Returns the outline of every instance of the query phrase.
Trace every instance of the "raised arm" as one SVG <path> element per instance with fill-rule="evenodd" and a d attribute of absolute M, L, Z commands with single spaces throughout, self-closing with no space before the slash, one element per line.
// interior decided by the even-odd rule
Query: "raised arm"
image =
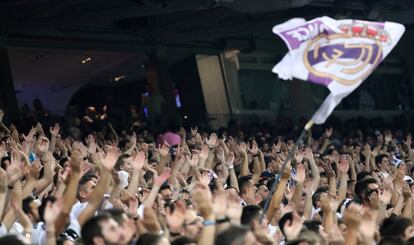
<path fill-rule="evenodd" d="M 141 170 L 143 167 L 146 160 L 146 157 L 145 152 L 140 151 L 133 157 L 132 161 L 133 171 L 132 175 L 131 180 L 128 186 L 128 191 L 131 196 L 135 196 L 136 192 L 137 193 L 139 182 L 140 174 Z"/>
<path fill-rule="evenodd" d="M 56 232 L 56 235 L 58 235 L 62 232 L 66 225 L 66 220 L 69 215 L 73 205 L 75 204 L 78 185 L 81 175 L 81 167 L 82 161 L 81 154 L 78 150 L 73 150 L 71 155 L 70 164 L 71 168 L 70 175 L 66 178 L 69 178 L 68 183 L 66 187 L 62 197 L 63 203 L 61 211 L 58 218 L 54 223 L 54 228 Z"/>
<path fill-rule="evenodd" d="M 118 158 L 118 154 L 115 148 L 108 148 L 105 156 L 101 160 L 103 168 L 101 168 L 101 175 L 99 180 L 95 188 L 92 193 L 87 205 L 81 213 L 78 218 L 79 225 L 82 227 L 87 220 L 92 217 L 96 210 L 98 209 L 106 191 L 108 190 L 111 177 L 111 172 L 116 163 Z"/>
<path fill-rule="evenodd" d="M 347 191 L 348 185 L 348 176 L 349 164 L 347 158 L 346 160 L 346 156 L 341 156 L 340 161 L 339 159 L 339 164 L 340 182 L 338 190 L 338 201 L 341 202 L 346 198 Z"/>
<path fill-rule="evenodd" d="M 230 182 L 230 186 L 234 188 L 238 191 L 239 191 L 238 182 L 236 174 L 234 168 L 234 161 L 235 157 L 233 153 L 230 152 L 227 158 L 225 163 L 229 173 Z"/>
<path fill-rule="evenodd" d="M 319 170 L 315 162 L 312 150 L 309 146 L 305 149 L 304 158 L 308 160 L 310 168 L 311 168 L 312 183 L 312 187 L 313 191 L 317 189 L 319 185 L 320 179 L 320 175 Z"/>
<path fill-rule="evenodd" d="M 275 193 L 274 193 L 268 209 L 266 214 L 269 221 L 270 220 L 271 220 L 275 213 L 276 209 L 279 209 L 284 196 L 285 190 L 288 180 L 290 177 L 290 173 L 291 167 L 290 169 L 290 164 L 289 162 L 281 175 L 281 178 L 277 186 Z"/>
<path fill-rule="evenodd" d="M 51 140 L 50 141 L 49 151 L 53 153 L 55 151 L 56 145 L 57 136 L 58 136 L 60 129 L 60 125 L 58 123 L 54 123 L 56 124 L 52 127 L 50 127 Z"/>
<path fill-rule="evenodd" d="M 143 203 L 143 206 L 146 207 L 152 208 L 153 205 L 157 197 L 159 190 L 165 181 L 169 178 L 171 173 L 169 169 L 165 169 L 162 174 L 158 176 L 155 170 L 153 173 L 154 182 L 151 190 L 150 193 L 146 199 Z"/>

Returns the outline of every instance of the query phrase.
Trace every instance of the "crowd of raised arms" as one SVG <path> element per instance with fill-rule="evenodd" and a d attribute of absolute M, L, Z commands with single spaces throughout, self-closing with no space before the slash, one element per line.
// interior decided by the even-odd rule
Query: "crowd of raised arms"
<path fill-rule="evenodd" d="M 1 123 L 6 116 L 0 109 L 0 244 L 94 244 L 185 245 L 196 244 L 200 245 L 307 244 L 414 244 L 413 208 L 414 174 L 414 154 L 411 134 L 395 129 L 371 130 L 371 134 L 358 130 L 340 136 L 336 129 L 327 126 L 317 138 L 309 132 L 301 146 L 295 148 L 292 137 L 279 136 L 269 132 L 259 132 L 249 135 L 239 130 L 233 137 L 228 133 L 232 128 L 222 129 L 218 132 L 202 130 L 196 127 L 165 132 L 156 136 L 141 128 L 145 124 L 135 122 L 133 127 L 116 131 L 109 123 L 101 124 L 102 117 L 84 116 L 79 127 L 84 135 L 72 136 L 67 128 L 54 123 L 50 128 L 38 123 L 25 133 L 12 124 Z M 291 148 L 294 156 L 281 168 Z M 270 194 L 274 185 L 274 195 Z"/>

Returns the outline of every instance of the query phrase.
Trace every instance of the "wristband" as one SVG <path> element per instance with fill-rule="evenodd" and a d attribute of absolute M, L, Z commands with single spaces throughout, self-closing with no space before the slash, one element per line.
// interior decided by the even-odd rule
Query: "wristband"
<path fill-rule="evenodd" d="M 202 222 L 203 226 L 214 226 L 216 222 L 211 220 L 205 220 Z"/>
<path fill-rule="evenodd" d="M 216 223 L 219 224 L 225 223 L 230 221 L 230 220 L 226 215 L 224 218 L 216 219 Z"/>
<path fill-rule="evenodd" d="M 8 184 L 7 188 L 10 190 L 13 190 L 14 187 L 13 186 L 9 186 Z"/>
<path fill-rule="evenodd" d="M 234 169 L 234 165 L 231 165 L 227 167 L 228 170 L 233 169 Z"/>

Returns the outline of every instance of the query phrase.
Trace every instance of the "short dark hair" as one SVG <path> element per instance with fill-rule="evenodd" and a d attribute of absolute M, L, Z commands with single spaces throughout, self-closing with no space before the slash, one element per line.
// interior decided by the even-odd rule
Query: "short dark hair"
<path fill-rule="evenodd" d="M 379 241 L 378 245 L 395 245 L 408 244 L 412 244 L 412 241 L 411 243 L 408 241 L 405 243 L 403 239 L 394 237 L 384 237 Z"/>
<path fill-rule="evenodd" d="M 215 242 L 215 245 L 227 244 L 236 245 L 243 245 L 244 243 L 245 237 L 249 230 L 247 227 L 232 225 L 217 235 Z"/>
<path fill-rule="evenodd" d="M 385 154 L 380 154 L 375 157 L 375 162 L 376 166 L 380 166 L 379 165 L 382 161 L 382 160 L 385 156 L 386 158 L 389 157 Z"/>
<path fill-rule="evenodd" d="M 288 221 L 292 221 L 293 219 L 293 213 L 291 212 L 287 212 L 289 213 L 285 213 L 280 219 L 278 223 L 279 227 L 280 230 L 285 237 L 286 237 L 285 232 L 284 234 L 284 229 L 283 229 L 286 222 Z"/>
<path fill-rule="evenodd" d="M 47 203 L 50 201 L 52 203 L 53 203 L 57 200 L 55 196 L 49 196 L 47 197 L 42 199 L 41 204 L 38 209 L 38 213 L 39 213 L 40 220 L 44 222 L 44 218 L 43 220 L 45 210 L 46 208 Z"/>
<path fill-rule="evenodd" d="M 79 193 L 82 188 L 90 181 L 94 179 L 98 180 L 98 177 L 92 172 L 88 172 L 84 175 L 83 175 L 81 179 L 79 180 L 77 192 L 77 198 L 80 199 Z"/>
<path fill-rule="evenodd" d="M 81 232 L 81 236 L 84 243 L 85 244 L 94 244 L 93 239 L 96 237 L 103 237 L 103 236 L 100 223 L 108 220 L 112 218 L 111 217 L 108 213 L 102 213 L 89 219 L 82 227 Z"/>
<path fill-rule="evenodd" d="M 395 216 L 391 216 L 391 217 L 384 219 L 379 229 L 381 237 L 389 237 L 400 238 L 404 238 L 405 234 L 404 234 L 407 227 L 411 225 L 412 225 L 412 221 L 410 219 L 402 217 Z"/>
<path fill-rule="evenodd" d="M 132 157 L 128 154 L 121 154 L 123 155 L 119 156 L 114 167 L 115 170 L 118 171 L 119 171 L 121 166 L 124 164 L 124 160 L 130 157 Z"/>
<path fill-rule="evenodd" d="M 149 233 L 144 233 L 146 234 L 140 235 L 138 240 L 136 244 L 137 245 L 157 245 L 159 241 L 162 237 L 161 235 Z"/>
<path fill-rule="evenodd" d="M 367 198 L 366 197 L 368 190 L 368 185 L 371 184 L 377 183 L 375 179 L 371 178 L 366 178 L 368 179 L 364 179 L 356 182 L 358 183 L 355 184 L 355 188 L 354 190 L 355 194 L 360 200 L 361 201 L 362 201 Z"/>
<path fill-rule="evenodd" d="M 315 220 L 308 220 L 303 223 L 304 227 L 306 227 L 306 229 L 317 233 L 319 234 L 319 226 L 322 224 L 321 221 Z"/>
<path fill-rule="evenodd" d="M 122 225 L 125 221 L 123 215 L 124 214 L 126 214 L 126 212 L 120 209 L 114 208 L 110 209 L 103 211 L 109 214 L 119 225 Z"/>
<path fill-rule="evenodd" d="M 171 243 L 171 245 L 186 245 L 192 243 L 193 243 L 197 242 L 192 239 L 188 237 L 184 236 L 179 236 L 175 238 L 174 239 Z"/>
<path fill-rule="evenodd" d="M 30 203 L 34 201 L 35 199 L 31 196 L 29 196 L 24 199 L 23 198 L 22 205 L 22 210 L 23 210 L 25 214 L 27 214 L 31 213 Z"/>
<path fill-rule="evenodd" d="M 248 185 L 250 180 L 251 180 L 252 177 L 250 176 L 245 176 L 241 177 L 238 179 L 239 189 L 240 194 L 244 193 L 243 189 Z"/>
<path fill-rule="evenodd" d="M 171 191 L 172 191 L 170 185 L 166 184 L 162 185 L 160 188 L 160 192 L 164 190 L 169 189 Z"/>
<path fill-rule="evenodd" d="M 0 244 L 7 244 L 20 245 L 24 245 L 25 243 L 19 239 L 16 235 L 5 235 L 7 236 L 0 237 Z"/>
<path fill-rule="evenodd" d="M 260 219 L 260 215 L 262 210 L 261 207 L 260 207 L 256 205 L 248 205 L 244 207 L 243 207 L 241 219 L 241 224 L 244 225 L 250 226 L 252 221 L 255 219 Z"/>
<path fill-rule="evenodd" d="M 329 188 L 330 187 L 325 186 L 321 186 L 323 187 L 320 187 L 316 190 L 312 196 L 312 204 L 316 209 L 316 205 L 317 203 L 320 199 L 321 194 L 324 193 L 328 192 Z"/>
<path fill-rule="evenodd" d="M 371 173 L 367 171 L 361 171 L 363 172 L 359 172 L 356 177 L 357 177 L 357 181 L 359 181 L 367 177 L 367 176 L 370 177 Z"/>

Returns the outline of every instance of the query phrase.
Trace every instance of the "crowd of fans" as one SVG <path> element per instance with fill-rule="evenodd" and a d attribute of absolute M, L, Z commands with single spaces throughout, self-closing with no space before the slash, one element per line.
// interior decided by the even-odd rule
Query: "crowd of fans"
<path fill-rule="evenodd" d="M 357 129 L 348 133 L 336 133 L 332 127 L 326 128 L 317 138 L 309 132 L 300 147 L 294 145 L 293 138 L 260 129 L 253 133 L 233 130 L 234 124 L 217 132 L 207 131 L 196 128 L 180 128 L 155 135 L 145 129 L 145 124 L 137 121 L 123 130 L 115 130 L 103 115 L 88 112 L 76 129 L 55 125 L 47 129 L 37 122 L 28 132 L 21 131 L 12 124 L 7 126 L 3 123 L 4 113 L 0 109 L 0 244 L 89 244 L 188 245 L 192 244 L 207 245 L 302 244 L 414 244 L 413 208 L 414 162 L 412 135 L 395 129 L 372 130 L 370 134 Z M 292 159 L 287 159 L 290 150 L 294 150 Z M 287 165 L 281 168 L 286 159 Z"/>

